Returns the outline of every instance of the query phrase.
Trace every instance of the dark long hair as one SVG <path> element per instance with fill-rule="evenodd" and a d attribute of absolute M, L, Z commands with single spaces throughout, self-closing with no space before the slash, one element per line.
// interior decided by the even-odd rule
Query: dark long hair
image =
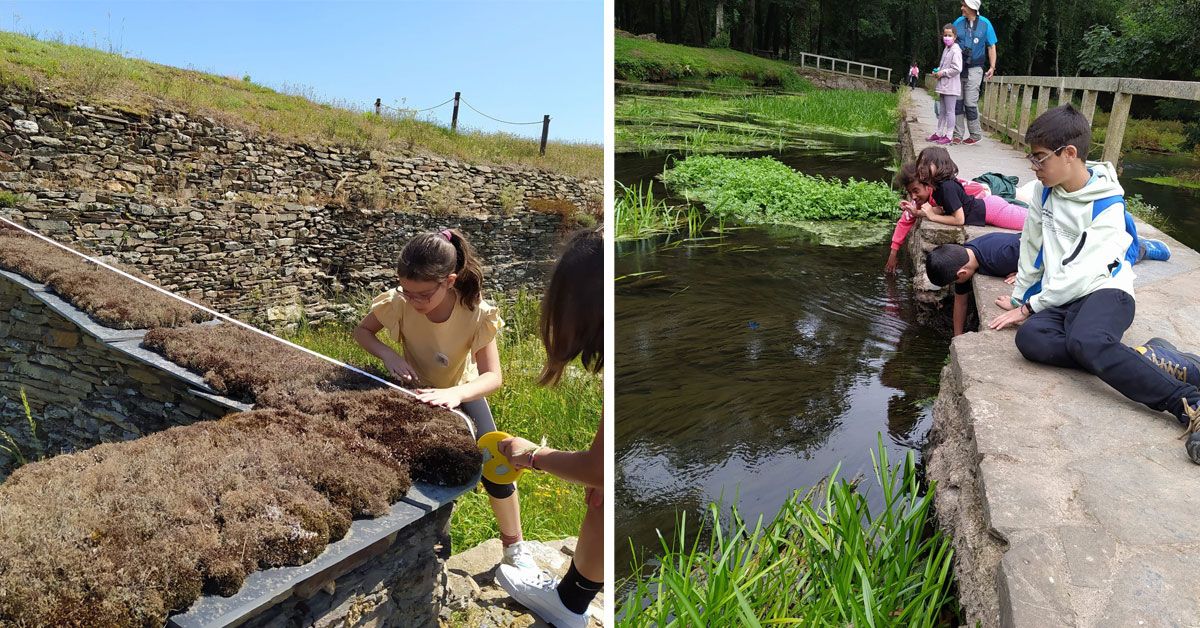
<path fill-rule="evenodd" d="M 917 176 L 919 180 L 927 185 L 934 185 L 942 181 L 956 178 L 958 174 L 958 168 L 945 148 L 941 146 L 931 146 L 924 149 L 919 153 L 917 163 Z M 931 172 L 931 165 L 936 168 L 936 172 Z"/>
<path fill-rule="evenodd" d="M 547 360 L 539 380 L 541 385 L 553 385 L 559 381 L 567 365 L 578 356 L 586 369 L 594 373 L 602 370 L 604 343 L 604 273 L 603 239 L 598 229 L 586 229 L 574 232 L 568 239 L 564 251 L 555 267 L 541 306 L 540 335 L 547 354 Z"/>
<path fill-rule="evenodd" d="M 461 303 L 472 310 L 479 304 L 482 298 L 483 273 L 481 264 L 473 248 L 465 236 L 455 229 L 447 229 L 439 232 L 425 233 L 412 238 L 401 250 L 397 270 L 400 278 L 418 281 L 442 281 L 451 274 L 457 275 L 454 287 L 458 292 Z"/>

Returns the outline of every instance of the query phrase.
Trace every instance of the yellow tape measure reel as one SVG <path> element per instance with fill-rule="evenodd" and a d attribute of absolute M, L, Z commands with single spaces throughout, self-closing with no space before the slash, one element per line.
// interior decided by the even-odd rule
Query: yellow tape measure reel
<path fill-rule="evenodd" d="M 510 434 L 499 431 L 492 431 L 481 436 L 477 441 L 483 457 L 483 466 L 482 473 L 483 477 L 492 482 L 499 484 L 513 484 L 526 470 L 514 467 L 510 462 L 498 449 L 498 444 L 505 439 L 510 438 Z"/>

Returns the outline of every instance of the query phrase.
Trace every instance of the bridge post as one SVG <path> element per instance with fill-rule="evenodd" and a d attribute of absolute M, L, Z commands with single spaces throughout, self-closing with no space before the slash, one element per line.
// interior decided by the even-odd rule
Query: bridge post
<path fill-rule="evenodd" d="M 1119 160 L 1125 130 L 1132 99 L 1132 95 L 1119 91 L 1114 94 L 1114 100 L 1105 138 L 1102 160 L 1116 164 Z"/>
<path fill-rule="evenodd" d="M 1089 121 L 1089 125 L 1092 122 L 1096 105 L 1097 96 L 1097 92 L 1089 89 L 1085 89 L 1082 96 L 1081 111 Z"/>
<path fill-rule="evenodd" d="M 1023 97 L 1021 107 L 1021 113 L 1018 131 L 1018 137 L 1020 144 L 1025 145 L 1025 135 L 1031 120 L 1031 111 L 1033 106 L 1034 86 L 1030 85 L 1025 85 L 1023 91 Z"/>
<path fill-rule="evenodd" d="M 1043 86 L 1039 86 L 1037 93 L 1037 102 L 1036 111 L 1037 115 L 1033 118 L 1035 119 L 1049 109 L 1050 91 L 1051 87 Z"/>
<path fill-rule="evenodd" d="M 1059 99 L 1058 103 L 1061 107 L 1061 105 L 1071 103 L 1073 98 L 1073 90 L 1069 89 L 1060 89 L 1059 94 Z"/>

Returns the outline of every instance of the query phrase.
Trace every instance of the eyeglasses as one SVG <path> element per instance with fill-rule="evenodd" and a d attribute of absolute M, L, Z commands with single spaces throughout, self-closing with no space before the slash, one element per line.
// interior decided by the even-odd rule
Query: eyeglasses
<path fill-rule="evenodd" d="M 419 293 L 415 292 L 404 292 L 405 298 L 411 301 L 415 301 L 425 303 L 431 301 L 441 289 L 444 286 L 439 282 L 438 286 L 432 290 Z"/>
<path fill-rule="evenodd" d="M 1066 144 L 1056 149 L 1042 157 L 1038 158 L 1031 154 L 1027 154 L 1026 157 L 1030 162 L 1034 171 L 1043 169 L 1043 163 L 1052 155 L 1056 155 L 1066 148 Z"/>

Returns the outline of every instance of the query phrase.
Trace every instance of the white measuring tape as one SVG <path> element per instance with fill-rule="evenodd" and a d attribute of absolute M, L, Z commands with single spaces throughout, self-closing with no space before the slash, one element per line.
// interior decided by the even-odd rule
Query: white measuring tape
<path fill-rule="evenodd" d="M 368 372 L 273 335 L 257 328 L 199 304 L 127 273 L 101 261 L 83 254 L 69 247 L 0 216 L 0 221 L 33 236 L 138 283 L 207 313 L 221 320 L 241 327 L 304 352 L 308 354 L 366 377 L 406 394 L 416 400 L 416 394 L 396 384 Z M 474 441 L 477 438 L 473 421 L 460 410 L 450 409 L 450 411 L 462 418 Z"/>

